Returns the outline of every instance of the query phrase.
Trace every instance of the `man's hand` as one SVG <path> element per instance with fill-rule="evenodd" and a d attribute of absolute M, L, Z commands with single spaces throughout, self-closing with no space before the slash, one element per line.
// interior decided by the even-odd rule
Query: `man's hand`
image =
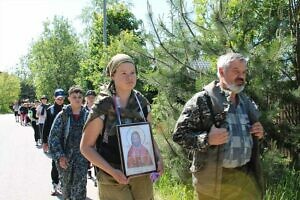
<path fill-rule="evenodd" d="M 60 157 L 59 160 L 59 164 L 61 168 L 66 169 L 67 169 L 68 165 L 68 161 L 66 157 L 62 156 L 64 157 Z"/>
<path fill-rule="evenodd" d="M 229 134 L 228 133 L 226 129 L 224 128 L 216 128 L 214 124 L 211 128 L 211 129 L 208 135 L 208 141 L 209 145 L 220 145 L 226 143 L 227 143 Z"/>
<path fill-rule="evenodd" d="M 250 133 L 257 137 L 259 138 L 257 139 L 261 139 L 264 135 L 264 129 L 261 123 L 259 122 L 257 122 L 253 124 L 250 130 Z"/>
<path fill-rule="evenodd" d="M 43 143 L 42 146 L 44 152 L 47 153 L 49 149 L 48 144 L 47 143 Z"/>

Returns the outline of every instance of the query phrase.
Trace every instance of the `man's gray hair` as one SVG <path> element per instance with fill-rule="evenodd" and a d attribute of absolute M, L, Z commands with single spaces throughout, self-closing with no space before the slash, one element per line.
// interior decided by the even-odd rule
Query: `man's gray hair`
<path fill-rule="evenodd" d="M 234 53 L 230 52 L 232 53 L 228 53 L 220 56 L 217 61 L 217 73 L 218 77 L 220 77 L 219 70 L 219 68 L 224 68 L 224 69 L 228 68 L 231 62 L 235 60 L 238 60 L 245 63 L 246 66 L 247 64 L 247 59 L 242 55 L 238 53 Z"/>

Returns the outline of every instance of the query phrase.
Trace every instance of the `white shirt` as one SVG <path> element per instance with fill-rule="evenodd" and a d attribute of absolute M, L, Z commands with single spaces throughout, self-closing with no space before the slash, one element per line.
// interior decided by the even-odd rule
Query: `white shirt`
<path fill-rule="evenodd" d="M 46 117 L 46 110 L 45 108 L 44 113 L 45 114 L 41 115 L 42 107 L 43 109 L 42 105 L 39 105 L 37 108 L 37 113 L 36 114 L 38 118 L 38 124 L 44 124 Z"/>

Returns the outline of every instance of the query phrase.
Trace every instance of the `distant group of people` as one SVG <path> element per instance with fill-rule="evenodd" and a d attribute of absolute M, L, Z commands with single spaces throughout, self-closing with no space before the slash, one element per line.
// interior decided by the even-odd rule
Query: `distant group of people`
<path fill-rule="evenodd" d="M 91 162 L 96 167 L 100 200 L 146 200 L 154 199 L 153 184 L 148 173 L 137 176 L 125 176 L 123 169 L 118 138 L 118 125 L 126 124 L 151 122 L 151 109 L 149 101 L 139 92 L 135 90 L 137 78 L 137 67 L 131 57 L 125 54 L 116 54 L 107 65 L 107 74 L 110 79 L 109 85 L 99 93 L 97 100 L 95 91 L 88 91 L 85 96 L 87 102 L 83 105 L 84 92 L 79 86 L 72 86 L 68 91 L 68 100 L 70 104 L 64 106 L 65 93 L 61 88 L 54 91 L 54 104 L 50 106 L 41 98 L 42 103 L 34 105 L 36 112 L 32 117 L 42 130 L 42 135 L 35 136 L 35 138 L 42 138 L 43 150 L 50 153 L 52 159 L 52 168 L 51 175 L 54 187 L 53 195 L 57 195 L 59 182 L 61 182 L 64 199 L 86 199 L 87 172 Z M 260 163 L 259 152 L 259 140 L 264 136 L 264 130 L 259 120 L 259 115 L 256 105 L 242 92 L 246 83 L 247 61 L 240 53 L 228 53 L 219 57 L 217 64 L 217 73 L 219 79 L 204 87 L 203 91 L 196 94 L 187 102 L 176 124 L 172 139 L 192 154 L 193 158 L 191 169 L 194 187 L 199 200 L 206 199 L 263 199 L 264 185 Z M 135 167 L 146 166 L 155 163 L 157 173 L 161 176 L 164 170 L 163 159 L 155 139 L 153 139 L 154 161 L 149 155 L 148 149 L 142 145 L 139 133 L 131 133 L 131 147 L 128 153 L 128 167 Z M 43 122 L 42 114 L 46 115 Z"/>
<path fill-rule="evenodd" d="M 48 98 L 44 95 L 39 99 L 41 100 L 36 100 L 33 102 L 29 102 L 29 100 L 28 99 L 24 100 L 19 104 L 19 100 L 15 102 L 12 108 L 14 110 L 15 120 L 16 122 L 20 122 L 21 126 L 26 126 L 31 125 L 34 130 L 34 138 L 36 143 L 36 147 L 42 144 L 42 135 L 43 127 L 46 116 L 46 109 L 47 109 L 49 105 L 47 104 L 48 100 Z"/>
<path fill-rule="evenodd" d="M 68 97 L 69 105 L 64 105 L 66 95 L 64 89 L 56 89 L 54 92 L 54 104 L 49 106 L 47 96 L 43 95 L 38 102 L 38 100 L 28 106 L 28 110 L 27 114 L 29 119 L 26 123 L 26 126 L 29 122 L 34 130 L 34 138 L 37 146 L 42 145 L 43 151 L 51 156 L 52 160 L 51 177 L 53 187 L 51 191 L 52 196 L 60 195 L 62 193 L 64 199 L 85 199 L 86 197 L 87 172 L 91 167 L 89 163 L 81 154 L 79 148 L 83 126 L 88 115 L 88 113 L 95 101 L 96 93 L 94 90 L 88 90 L 85 95 L 85 104 L 83 104 L 84 97 L 83 90 L 78 86 L 72 86 L 68 92 Z M 91 170 L 88 174 L 89 178 L 93 178 Z M 16 114 L 16 122 L 19 122 L 18 117 L 19 111 Z M 13 107 L 17 106 L 17 102 Z"/>
<path fill-rule="evenodd" d="M 20 103 L 17 101 L 15 102 L 12 108 L 14 112 L 16 122 L 20 122 L 21 125 L 26 126 L 30 123 L 30 120 L 28 114 L 29 109 L 30 109 L 32 105 L 33 107 L 33 103 L 30 103 L 29 100 L 25 100 Z"/>

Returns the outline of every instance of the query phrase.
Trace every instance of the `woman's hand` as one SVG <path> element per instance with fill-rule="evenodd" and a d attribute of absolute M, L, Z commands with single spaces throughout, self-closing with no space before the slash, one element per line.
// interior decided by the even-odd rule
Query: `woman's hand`
<path fill-rule="evenodd" d="M 110 175 L 120 184 L 128 184 L 129 182 L 129 181 L 125 175 L 124 176 L 123 172 L 117 169 L 114 169 L 112 173 Z"/>

